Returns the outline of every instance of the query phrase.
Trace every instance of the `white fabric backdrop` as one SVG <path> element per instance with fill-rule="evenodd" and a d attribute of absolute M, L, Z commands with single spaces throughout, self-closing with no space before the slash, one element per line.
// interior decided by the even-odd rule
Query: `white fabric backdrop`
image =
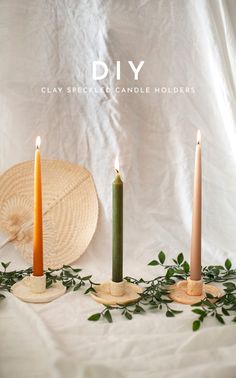
<path fill-rule="evenodd" d="M 125 182 L 125 245 L 124 268 L 125 274 L 150 277 L 157 272 L 145 266 L 161 248 L 171 257 L 182 250 L 188 256 L 190 243 L 194 155 L 197 128 L 202 130 L 203 158 L 203 264 L 222 263 L 227 256 L 235 260 L 236 232 L 236 183 L 235 68 L 236 4 L 234 0 L 135 0 L 98 0 L 92 1 L 58 0 L 0 0 L 0 172 L 16 163 L 33 158 L 35 135 L 41 135 L 43 157 L 62 159 L 81 164 L 90 170 L 94 177 L 100 203 L 100 215 L 97 231 L 87 251 L 78 263 L 100 281 L 109 277 L 111 269 L 111 183 L 113 179 L 113 161 L 117 153 L 120 157 L 122 175 Z M 68 376 L 116 377 L 115 372 L 103 371 L 114 368 L 125 377 L 155 377 L 158 371 L 163 378 L 169 375 L 177 377 L 201 376 L 206 377 L 235 376 L 235 328 L 229 325 L 223 328 L 211 322 L 198 335 L 191 332 L 192 317 L 188 312 L 173 320 L 157 315 L 140 316 L 131 322 L 119 319 L 112 325 L 90 323 L 85 319 L 99 307 L 88 298 L 73 294 L 69 294 L 55 302 L 44 306 L 31 306 L 20 303 L 12 297 L 1 307 L 1 356 L 4 366 L 2 376 L 36 377 L 46 374 Z M 42 94 L 41 87 L 59 87 L 121 87 L 188 87 L 194 88 L 194 93 L 176 94 L 65 94 Z M 104 60 L 110 68 L 110 75 L 101 82 L 93 82 L 91 73 L 93 60 Z M 26 266 L 12 247 L 8 246 L 1 254 L 4 261 L 12 260 L 15 267 Z M 134 81 L 127 60 L 145 61 L 138 83 Z M 114 63 L 117 59 L 121 61 L 121 81 L 115 80 Z M 25 354 L 34 356 L 22 362 L 22 349 L 18 343 L 25 345 Z M 101 365 L 94 368 L 87 365 Z"/>

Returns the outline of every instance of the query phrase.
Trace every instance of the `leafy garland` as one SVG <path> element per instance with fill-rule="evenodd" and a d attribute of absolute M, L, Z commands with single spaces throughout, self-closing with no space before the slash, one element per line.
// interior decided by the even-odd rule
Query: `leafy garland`
<path fill-rule="evenodd" d="M 183 253 L 178 254 L 176 258 L 172 260 L 173 264 L 169 265 L 165 264 L 166 257 L 164 252 L 162 251 L 157 255 L 157 259 L 151 261 L 148 265 L 153 266 L 160 266 L 164 269 L 165 273 L 150 280 L 138 279 L 131 277 L 125 277 L 126 281 L 139 285 L 143 287 L 143 291 L 140 295 L 139 301 L 133 304 L 125 305 L 117 305 L 113 307 L 104 305 L 102 311 L 92 315 L 87 319 L 93 322 L 103 318 L 110 323 L 113 321 L 112 316 L 112 311 L 119 311 L 126 319 L 131 320 L 135 314 L 143 314 L 147 312 L 164 311 L 167 317 L 173 317 L 183 312 L 173 308 L 171 304 L 173 302 L 169 297 L 169 285 L 175 284 L 179 280 L 186 280 L 189 276 L 189 272 L 190 268 L 188 263 L 185 259 Z M 235 315 L 231 321 L 236 322 L 236 284 L 231 281 L 236 279 L 236 269 L 232 269 L 232 265 L 231 260 L 227 259 L 224 266 L 219 265 L 215 266 L 207 266 L 202 269 L 202 278 L 205 283 L 209 283 L 213 282 L 220 283 L 224 286 L 222 295 L 219 299 L 207 293 L 205 298 L 198 303 L 192 305 L 192 312 L 197 315 L 197 319 L 193 320 L 192 327 L 193 331 L 198 330 L 206 317 L 215 317 L 221 324 L 225 324 L 225 318 L 231 315 Z M 46 277 L 46 284 L 48 288 L 57 281 L 61 281 L 64 286 L 69 290 L 77 291 L 82 288 L 85 288 L 84 295 L 92 292 L 96 292 L 95 287 L 99 284 L 92 281 L 92 275 L 82 276 L 82 269 L 65 265 L 59 269 L 49 269 L 45 271 Z M 21 280 L 32 273 L 32 268 L 16 271 L 17 270 L 9 271 L 7 269 L 11 263 L 1 263 L 3 269 L 0 273 L 0 291 L 10 291 L 12 285 Z M 4 294 L 0 294 L 0 300 L 5 298 Z"/>
<path fill-rule="evenodd" d="M 95 292 L 94 286 L 99 285 L 99 284 L 92 281 L 92 275 L 83 276 L 81 275 L 82 269 L 78 268 L 73 268 L 69 265 L 65 265 L 61 268 L 57 269 L 53 269 L 49 268 L 45 271 L 46 279 L 46 287 L 48 288 L 57 281 L 61 281 L 61 283 L 65 286 L 67 290 L 71 290 L 76 291 L 85 286 L 85 290 L 84 294 L 87 294 L 91 292 Z M 32 269 L 31 267 L 24 270 L 15 271 L 6 271 L 11 262 L 5 263 L 2 262 L 3 271 L 0 271 L 0 290 L 5 291 L 3 290 L 10 291 L 12 285 L 13 285 L 32 273 Z M 0 294 L 1 299 L 5 298 L 4 294 Z"/>
<path fill-rule="evenodd" d="M 173 317 L 183 312 L 175 310 L 170 304 L 173 302 L 168 296 L 169 292 L 168 287 L 180 280 L 186 280 L 189 276 L 190 267 L 188 263 L 184 258 L 183 253 L 178 254 L 177 258 L 172 260 L 173 264 L 170 265 L 164 264 L 166 259 L 165 252 L 160 251 L 156 260 L 152 260 L 148 265 L 153 266 L 161 266 L 165 271 L 165 275 L 158 276 L 151 280 L 137 279 L 130 277 L 124 277 L 127 281 L 135 284 L 142 285 L 144 289 L 140 295 L 140 299 L 136 304 L 124 305 L 118 305 L 113 307 L 104 305 L 104 309 L 99 313 L 91 315 L 87 320 L 96 321 L 104 317 L 108 322 L 112 322 L 111 311 L 117 310 L 130 321 L 135 314 L 143 314 L 147 311 L 161 311 L 165 310 L 166 317 Z M 205 283 L 215 282 L 219 283 L 223 283 L 224 286 L 221 298 L 214 297 L 207 293 L 205 298 L 198 303 L 192 305 L 192 312 L 199 317 L 193 321 L 192 326 L 193 331 L 197 331 L 206 317 L 215 317 L 221 324 L 225 324 L 224 318 L 231 315 L 236 315 L 236 285 L 231 280 L 236 279 L 236 269 L 231 269 L 232 265 L 231 260 L 227 259 L 224 266 L 219 265 L 215 266 L 207 266 L 202 269 L 202 278 Z M 236 316 L 231 320 L 236 323 Z"/>

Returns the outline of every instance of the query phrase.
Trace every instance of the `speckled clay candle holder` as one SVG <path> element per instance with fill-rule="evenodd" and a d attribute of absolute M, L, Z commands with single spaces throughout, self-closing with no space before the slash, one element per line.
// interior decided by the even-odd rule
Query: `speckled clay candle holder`
<path fill-rule="evenodd" d="M 199 302 L 205 298 L 207 293 L 208 293 L 215 297 L 221 297 L 221 291 L 216 287 L 212 285 L 208 284 L 204 284 L 202 280 L 191 280 L 189 277 L 187 280 L 181 281 L 176 284 L 169 287 L 170 292 L 169 297 L 174 301 L 179 303 L 192 305 Z"/>
<path fill-rule="evenodd" d="M 125 305 L 130 303 L 134 303 L 138 301 L 143 290 L 137 285 L 124 280 L 120 282 L 108 281 L 96 286 L 96 293 L 92 293 L 91 296 L 94 300 L 101 304 L 113 306 L 118 305 Z"/>
<path fill-rule="evenodd" d="M 60 282 L 53 283 L 49 288 L 46 288 L 46 275 L 40 276 L 35 276 L 32 274 L 24 278 L 19 282 L 13 285 L 11 289 L 12 294 L 23 301 L 33 303 L 46 303 L 51 301 L 59 297 L 65 293 L 66 287 Z"/>

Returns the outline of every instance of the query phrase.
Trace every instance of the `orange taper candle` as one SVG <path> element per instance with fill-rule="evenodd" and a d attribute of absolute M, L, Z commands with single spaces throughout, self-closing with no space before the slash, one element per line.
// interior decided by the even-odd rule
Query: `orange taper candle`
<path fill-rule="evenodd" d="M 201 224 L 202 202 L 202 176 L 201 153 L 201 135 L 200 130 L 198 130 L 197 139 L 196 151 L 195 156 L 195 162 L 194 185 L 193 204 L 192 227 L 192 238 L 191 251 L 190 272 L 190 276 L 191 280 L 195 280 L 196 281 L 201 279 Z"/>
<path fill-rule="evenodd" d="M 34 172 L 34 230 L 33 253 L 33 276 L 43 276 L 43 236 L 42 213 L 42 198 L 41 175 L 41 169 L 40 148 L 41 138 L 37 136 L 36 141 L 35 161 Z"/>

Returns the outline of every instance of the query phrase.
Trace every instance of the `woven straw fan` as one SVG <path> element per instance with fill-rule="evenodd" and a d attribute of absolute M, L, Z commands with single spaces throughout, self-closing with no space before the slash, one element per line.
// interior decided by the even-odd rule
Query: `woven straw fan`
<path fill-rule="evenodd" d="M 98 201 L 93 179 L 89 172 L 83 167 L 62 161 L 52 160 L 42 160 L 43 219 L 44 239 L 44 267 L 58 268 L 65 264 L 70 264 L 79 258 L 85 251 L 94 234 L 96 228 L 98 216 Z M 2 249 L 7 242 L 12 242 L 20 252 L 25 260 L 32 265 L 33 243 L 33 216 L 34 200 L 33 195 L 34 165 L 34 161 L 28 161 L 14 166 L 5 172 L 0 178 L 0 230 L 6 235 L 7 239 L 0 247 Z"/>

